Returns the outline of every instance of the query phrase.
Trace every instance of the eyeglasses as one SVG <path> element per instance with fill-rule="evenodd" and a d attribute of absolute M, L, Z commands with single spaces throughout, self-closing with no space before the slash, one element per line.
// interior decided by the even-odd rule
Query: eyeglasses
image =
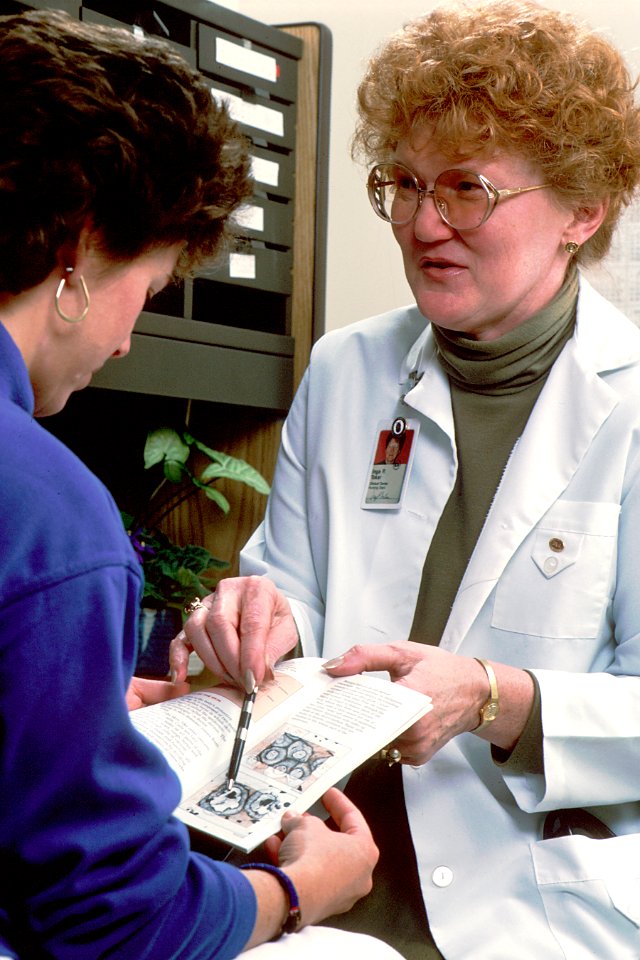
<path fill-rule="evenodd" d="M 499 201 L 531 191 L 546 188 L 547 184 L 499 190 L 483 175 L 460 169 L 445 170 L 437 177 L 431 190 L 408 168 L 397 162 L 383 162 L 375 165 L 370 172 L 367 186 L 370 202 L 377 215 L 387 222 L 397 225 L 407 224 L 414 219 L 425 197 L 431 197 L 438 213 L 443 221 L 457 231 L 476 229 L 488 220 Z"/>

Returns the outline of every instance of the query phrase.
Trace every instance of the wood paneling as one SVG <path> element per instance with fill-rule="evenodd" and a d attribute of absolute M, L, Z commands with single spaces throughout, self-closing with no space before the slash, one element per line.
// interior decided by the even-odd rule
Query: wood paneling
<path fill-rule="evenodd" d="M 307 364 L 312 343 L 313 327 L 314 286 L 316 279 L 314 273 L 316 234 L 316 179 L 317 157 L 319 51 L 319 33 L 314 25 L 292 25 L 282 28 L 303 41 L 303 55 L 298 65 L 298 99 L 296 151 L 295 233 L 293 262 L 292 323 L 291 333 L 295 340 L 294 363 L 294 388 L 298 386 Z"/>

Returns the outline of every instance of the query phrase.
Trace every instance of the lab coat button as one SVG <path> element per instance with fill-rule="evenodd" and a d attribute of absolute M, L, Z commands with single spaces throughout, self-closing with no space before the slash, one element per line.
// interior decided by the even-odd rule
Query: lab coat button
<path fill-rule="evenodd" d="M 438 887 L 444 888 L 449 886 L 453 881 L 454 877 L 453 871 L 448 867 L 444 865 L 440 865 L 433 870 L 432 875 L 432 883 Z"/>
<path fill-rule="evenodd" d="M 549 541 L 549 545 L 550 549 L 554 552 L 561 552 L 565 549 L 565 545 L 562 539 L 557 537 L 552 537 Z"/>
<path fill-rule="evenodd" d="M 544 569 L 545 573 L 553 573 L 557 569 L 558 565 L 558 561 L 557 557 L 552 556 L 547 558 L 544 562 Z"/>

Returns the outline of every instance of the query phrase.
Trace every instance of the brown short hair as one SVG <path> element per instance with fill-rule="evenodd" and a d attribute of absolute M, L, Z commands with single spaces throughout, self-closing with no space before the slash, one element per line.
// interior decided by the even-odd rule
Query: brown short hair
<path fill-rule="evenodd" d="M 352 151 L 370 161 L 387 158 L 400 141 L 425 128 L 432 129 L 436 145 L 452 158 L 501 149 L 513 151 L 536 163 L 562 203 L 575 210 L 588 206 L 594 199 L 608 199 L 610 208 L 601 227 L 579 252 L 582 262 L 599 260 L 608 252 L 613 232 L 623 208 L 631 201 L 640 181 L 640 112 L 634 101 L 634 87 L 621 54 L 596 32 L 583 28 L 566 15 L 543 8 L 534 3 L 505 1 L 467 7 L 445 6 L 411 22 L 385 42 L 371 60 L 358 91 L 359 118 Z"/>
<path fill-rule="evenodd" d="M 163 41 L 150 38 L 140 40 L 126 30 L 83 24 L 57 11 L 40 11 L 0 19 L 0 290 L 14 294 L 38 284 L 55 268 L 56 254 L 65 243 L 76 241 L 82 228 L 88 221 L 99 237 L 105 257 L 123 262 L 157 247 L 186 244 L 177 272 L 183 274 L 217 253 L 225 241 L 229 216 L 253 192 L 247 145 L 224 105 L 216 102 L 206 81 Z"/>

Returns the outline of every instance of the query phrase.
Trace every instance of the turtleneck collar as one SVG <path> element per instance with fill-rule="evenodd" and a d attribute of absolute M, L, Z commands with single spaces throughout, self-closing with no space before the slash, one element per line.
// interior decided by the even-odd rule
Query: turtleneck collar
<path fill-rule="evenodd" d="M 480 341 L 431 325 L 437 349 L 438 360 L 452 382 L 463 390 L 493 394 L 517 393 L 545 377 L 572 333 L 575 324 L 578 289 L 578 273 L 574 267 L 569 273 L 561 289 L 547 306 L 516 328 L 493 341 Z"/>

